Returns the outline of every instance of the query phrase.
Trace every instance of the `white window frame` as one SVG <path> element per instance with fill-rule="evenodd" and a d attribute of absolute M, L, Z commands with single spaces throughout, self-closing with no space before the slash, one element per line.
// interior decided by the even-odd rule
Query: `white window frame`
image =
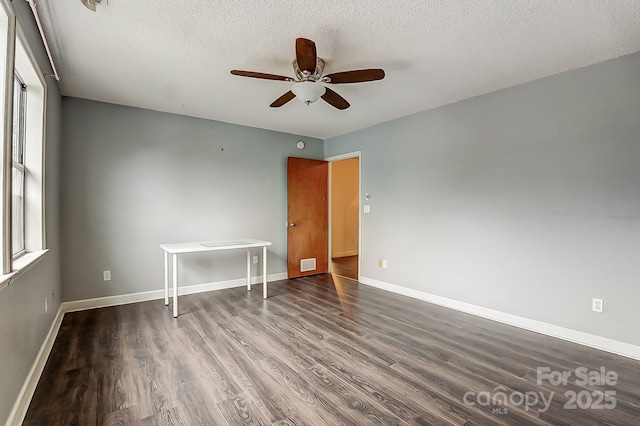
<path fill-rule="evenodd" d="M 0 129 L 1 140 L 0 159 L 0 254 L 1 261 L 0 279 L 0 289 L 4 287 L 11 276 L 13 268 L 13 261 L 11 253 L 11 175 L 12 171 L 11 164 L 11 153 L 12 127 L 13 116 L 12 112 L 13 96 L 13 79 L 15 52 L 16 18 L 13 9 L 7 0 L 1 0 L 0 11 L 5 13 L 0 19 L 6 18 L 6 32 L 0 39 L 0 65 L 4 61 L 4 68 L 0 77 L 0 96 L 2 100 L 0 115 L 3 125 Z"/>
<path fill-rule="evenodd" d="M 36 261 L 46 252 L 45 187 L 44 175 L 45 169 L 46 98 L 47 88 L 46 80 L 30 47 L 26 35 L 18 23 L 16 29 L 14 68 L 26 86 L 26 105 L 24 127 L 25 131 L 23 152 L 23 163 L 25 168 L 24 183 L 24 252 L 12 259 L 12 272 L 20 272 Z"/>
<path fill-rule="evenodd" d="M 0 271 L 0 290 L 38 261 L 46 253 L 45 184 L 45 149 L 47 89 L 46 80 L 30 47 L 26 35 L 17 21 L 12 9 L 5 0 L 0 0 L 8 16 L 8 21 L 4 91 L 0 88 L 0 97 L 4 97 L 4 110 L 0 111 L 4 120 L 4 129 L 2 143 L 1 169 L 2 185 L 1 204 L 2 222 L 0 238 L 1 242 L 2 271 Z M 13 113 L 13 95 L 14 73 L 18 74 L 26 87 L 25 100 L 23 162 L 24 168 L 24 250 L 14 254 L 12 248 L 12 182 L 13 162 L 12 153 Z"/>

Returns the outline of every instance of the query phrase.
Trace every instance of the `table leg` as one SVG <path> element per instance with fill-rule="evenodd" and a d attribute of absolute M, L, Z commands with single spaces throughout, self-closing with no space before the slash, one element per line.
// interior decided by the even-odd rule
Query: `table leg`
<path fill-rule="evenodd" d="M 174 253 L 173 256 L 173 314 L 174 318 L 178 318 L 178 290 L 177 267 L 177 254 Z"/>
<path fill-rule="evenodd" d="M 247 290 L 250 291 L 251 289 L 251 253 L 250 249 L 247 249 Z"/>
<path fill-rule="evenodd" d="M 165 306 L 169 306 L 169 277 L 168 252 L 165 251 L 164 254 L 164 286 L 165 284 L 164 290 Z"/>
<path fill-rule="evenodd" d="M 263 298 L 266 299 L 267 297 L 267 248 L 265 245 L 263 248 L 263 260 L 262 258 L 263 264 Z"/>

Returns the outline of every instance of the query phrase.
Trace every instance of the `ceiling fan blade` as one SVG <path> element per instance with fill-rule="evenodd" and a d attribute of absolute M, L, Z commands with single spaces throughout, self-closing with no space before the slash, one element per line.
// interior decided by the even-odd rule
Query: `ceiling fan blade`
<path fill-rule="evenodd" d="M 339 110 L 343 110 L 349 108 L 350 104 L 341 96 L 334 91 L 326 87 L 326 91 L 324 95 L 322 95 L 322 99 Z"/>
<path fill-rule="evenodd" d="M 329 83 L 337 84 L 348 83 L 355 83 L 373 81 L 384 79 L 385 75 L 384 70 L 380 69 L 364 69 L 362 70 L 357 70 L 334 73 L 323 76 L 330 79 Z"/>
<path fill-rule="evenodd" d="M 282 106 L 291 100 L 295 98 L 295 96 L 292 91 L 289 91 L 274 101 L 270 106 L 271 107 L 280 107 Z"/>
<path fill-rule="evenodd" d="M 278 75 L 249 71 L 235 70 L 231 70 L 231 74 L 239 76 L 249 77 L 261 79 L 275 80 L 284 81 L 294 81 L 293 78 Z"/>
<path fill-rule="evenodd" d="M 302 38 L 298 38 L 296 41 L 296 59 L 298 66 L 301 71 L 307 71 L 311 74 L 314 74 L 316 67 L 317 55 L 316 50 L 316 46 L 314 42 L 310 40 Z"/>

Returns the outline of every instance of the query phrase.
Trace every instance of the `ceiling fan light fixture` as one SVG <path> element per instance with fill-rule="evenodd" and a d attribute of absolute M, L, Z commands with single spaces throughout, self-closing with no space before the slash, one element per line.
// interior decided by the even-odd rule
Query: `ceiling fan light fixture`
<path fill-rule="evenodd" d="M 291 90 L 297 98 L 307 105 L 316 102 L 319 98 L 325 94 L 326 88 L 322 85 L 318 83 L 310 81 L 297 82 L 299 83 L 294 84 Z"/>

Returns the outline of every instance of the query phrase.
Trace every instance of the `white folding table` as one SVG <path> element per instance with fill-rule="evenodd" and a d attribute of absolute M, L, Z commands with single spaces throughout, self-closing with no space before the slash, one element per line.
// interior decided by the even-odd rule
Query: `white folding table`
<path fill-rule="evenodd" d="M 165 305 L 168 306 L 169 302 L 169 255 L 172 255 L 173 312 L 174 317 L 178 317 L 178 290 L 177 267 L 177 254 L 239 249 L 246 249 L 247 263 L 247 290 L 251 290 L 251 248 L 257 248 L 262 247 L 263 285 L 263 298 L 267 299 L 267 248 L 272 242 L 254 239 L 243 239 L 241 240 L 219 241 L 212 241 L 184 243 L 161 244 L 160 247 L 164 252 L 165 284 Z"/>

